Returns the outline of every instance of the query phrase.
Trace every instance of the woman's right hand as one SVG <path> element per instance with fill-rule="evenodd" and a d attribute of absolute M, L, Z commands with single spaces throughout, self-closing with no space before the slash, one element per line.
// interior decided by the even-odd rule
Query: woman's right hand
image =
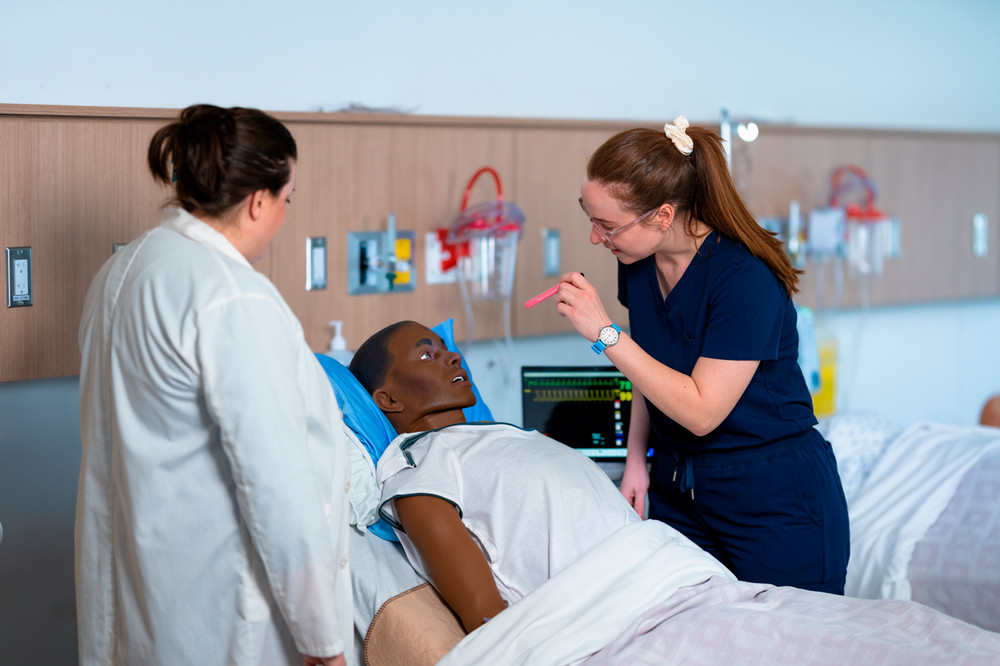
<path fill-rule="evenodd" d="M 628 502 L 641 517 L 645 520 L 646 497 L 650 482 L 648 470 L 644 460 L 637 464 L 626 464 L 620 486 L 620 491 Z"/>
<path fill-rule="evenodd" d="M 583 274 L 573 272 L 562 276 L 557 299 L 557 311 L 563 316 L 567 317 L 580 335 L 592 343 L 596 340 L 601 328 L 612 323 L 595 289 L 586 279 Z"/>

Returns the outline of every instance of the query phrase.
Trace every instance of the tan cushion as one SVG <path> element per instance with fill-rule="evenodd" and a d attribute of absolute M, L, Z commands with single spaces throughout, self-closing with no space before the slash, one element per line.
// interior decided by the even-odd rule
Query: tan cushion
<path fill-rule="evenodd" d="M 432 585 L 425 583 L 393 596 L 381 606 L 370 625 L 364 640 L 363 651 L 364 663 L 371 666 L 433 666 L 466 635 L 461 623 Z"/>

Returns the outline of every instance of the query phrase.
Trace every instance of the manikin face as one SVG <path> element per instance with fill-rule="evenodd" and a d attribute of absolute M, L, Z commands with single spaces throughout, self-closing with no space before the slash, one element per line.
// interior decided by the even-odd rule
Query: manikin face
<path fill-rule="evenodd" d="M 401 425 L 409 431 L 441 427 L 444 423 L 427 421 L 442 413 L 453 412 L 475 404 L 476 399 L 466 372 L 461 365 L 461 354 L 448 350 L 443 339 L 425 326 L 409 321 L 401 326 L 393 333 L 388 345 L 393 361 L 383 385 L 376 393 L 376 400 L 397 427 Z M 410 428 L 417 423 L 420 428 Z"/>

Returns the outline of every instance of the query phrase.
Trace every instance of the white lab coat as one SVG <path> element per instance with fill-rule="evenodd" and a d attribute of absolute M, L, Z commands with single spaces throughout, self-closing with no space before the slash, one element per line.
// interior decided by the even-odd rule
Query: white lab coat
<path fill-rule="evenodd" d="M 301 326 L 275 288 L 217 231 L 179 208 L 165 209 L 161 224 L 115 254 L 100 270 L 87 293 L 80 330 L 82 459 L 76 522 L 77 605 L 81 664 L 301 664 L 299 653 L 327 656 L 353 650 L 351 591 L 347 553 L 349 461 L 338 407 L 330 384 L 303 337 Z"/>

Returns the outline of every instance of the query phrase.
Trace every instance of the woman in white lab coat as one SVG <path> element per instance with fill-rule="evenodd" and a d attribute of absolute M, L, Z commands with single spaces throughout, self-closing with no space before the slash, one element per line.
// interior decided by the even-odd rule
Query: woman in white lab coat
<path fill-rule="evenodd" d="M 338 406 L 328 380 L 304 340 L 300 324 L 273 285 L 251 267 L 281 226 L 295 182 L 296 142 L 282 123 L 258 110 L 193 105 L 153 137 L 147 158 L 155 179 L 174 184 L 175 197 L 157 225 L 107 260 L 88 289 L 80 331 L 82 460 L 76 523 L 77 605 L 81 664 L 342 664 L 353 646 L 351 591 L 347 558 L 348 460 Z"/>

